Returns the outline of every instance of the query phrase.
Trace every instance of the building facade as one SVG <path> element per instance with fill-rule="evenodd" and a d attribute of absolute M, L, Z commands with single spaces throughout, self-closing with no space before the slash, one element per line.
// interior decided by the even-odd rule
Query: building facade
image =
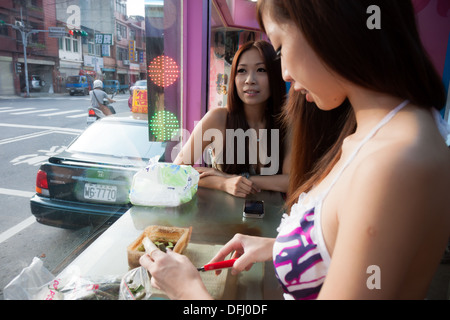
<path fill-rule="evenodd" d="M 126 89 L 136 81 L 145 78 L 145 55 L 144 18 L 139 16 L 127 17 L 125 0 L 98 0 L 94 1 L 78 0 L 23 0 L 19 1 L 3 0 L 0 4 L 0 34 L 0 70 L 0 95 L 18 95 L 25 93 L 25 69 L 24 48 L 27 52 L 27 65 L 29 82 L 34 76 L 42 81 L 38 87 L 30 85 L 30 89 L 46 92 L 64 93 L 67 76 L 90 74 L 94 79 L 109 80 L 119 80 L 122 89 Z M 50 32 L 54 28 L 64 29 L 64 33 L 57 34 Z M 26 36 L 26 49 L 24 46 L 22 34 Z M 102 17 L 114 17 L 114 19 L 102 19 Z M 76 33 L 84 31 L 83 35 Z"/>

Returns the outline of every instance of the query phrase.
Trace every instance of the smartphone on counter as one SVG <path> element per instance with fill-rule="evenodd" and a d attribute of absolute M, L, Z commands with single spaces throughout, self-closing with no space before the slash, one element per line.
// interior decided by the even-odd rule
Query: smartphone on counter
<path fill-rule="evenodd" d="M 264 206 L 264 202 L 260 200 L 245 200 L 245 202 L 243 210 L 243 217 L 246 218 L 263 218 L 265 213 Z"/>

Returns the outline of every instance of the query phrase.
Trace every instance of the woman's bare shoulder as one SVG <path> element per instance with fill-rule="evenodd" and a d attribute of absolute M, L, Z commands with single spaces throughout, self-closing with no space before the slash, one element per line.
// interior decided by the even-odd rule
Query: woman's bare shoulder
<path fill-rule="evenodd" d="M 210 128 L 213 128 L 220 129 L 225 127 L 227 118 L 228 110 L 225 108 L 216 108 L 208 111 L 203 118 L 202 121 L 205 124 Z"/>
<path fill-rule="evenodd" d="M 450 151 L 445 146 L 433 145 L 409 145 L 406 143 L 393 143 L 385 146 L 370 154 L 359 162 L 356 170 L 365 175 L 369 175 L 375 178 L 379 175 L 379 178 L 400 178 L 403 180 L 413 181 L 419 179 L 433 179 L 437 181 L 446 181 L 450 176 Z"/>
<path fill-rule="evenodd" d="M 384 207 L 387 211 L 392 210 L 399 212 L 400 208 L 405 208 L 405 215 L 420 215 L 426 211 L 433 211 L 437 214 L 449 211 L 444 208 L 450 207 L 450 203 L 447 199 L 446 193 L 450 190 L 450 151 L 444 146 L 434 146 L 406 145 L 401 143 L 393 144 L 384 147 L 361 159 L 355 167 L 350 185 L 352 197 L 356 194 L 366 205 L 372 202 L 374 207 Z"/>
<path fill-rule="evenodd" d="M 389 144 L 372 155 L 372 162 L 379 163 L 380 166 L 385 166 L 389 169 L 390 168 L 394 171 L 413 170 L 419 174 L 420 173 L 432 174 L 434 172 L 440 172 L 443 174 L 449 173 L 450 165 L 450 152 L 444 143 L 433 141 L 420 141 L 416 143 L 402 142 Z"/>
<path fill-rule="evenodd" d="M 226 120 L 228 113 L 228 112 L 227 108 L 216 108 L 209 110 L 206 115 L 212 118 L 222 120 Z"/>

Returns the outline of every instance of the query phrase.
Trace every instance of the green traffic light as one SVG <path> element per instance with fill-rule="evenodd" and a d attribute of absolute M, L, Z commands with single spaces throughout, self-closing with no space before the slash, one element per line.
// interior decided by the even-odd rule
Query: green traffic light
<path fill-rule="evenodd" d="M 150 132 L 156 137 L 158 141 L 167 141 L 171 139 L 173 135 L 177 133 L 179 128 L 179 123 L 177 118 L 174 114 L 169 111 L 165 110 L 161 110 L 154 113 L 149 122 Z"/>
<path fill-rule="evenodd" d="M 0 21 L 0 25 L 4 25 L 5 23 L 5 21 L 1 20 Z"/>

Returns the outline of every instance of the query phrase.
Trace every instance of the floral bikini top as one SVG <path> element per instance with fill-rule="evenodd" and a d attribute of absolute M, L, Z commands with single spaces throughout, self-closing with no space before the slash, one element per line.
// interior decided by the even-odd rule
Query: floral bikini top
<path fill-rule="evenodd" d="M 321 221 L 321 212 L 323 201 L 344 171 L 353 160 L 363 145 L 373 137 L 377 131 L 392 119 L 409 101 L 404 101 L 382 119 L 356 148 L 326 190 L 315 198 L 305 204 L 306 193 L 301 194 L 297 203 L 292 206 L 290 215 L 284 214 L 280 225 L 277 231 L 279 232 L 273 248 L 273 261 L 276 275 L 283 289 L 285 299 L 296 299 L 301 300 L 316 299 L 324 282 L 330 263 L 330 256 L 327 250 L 322 232 Z M 433 108 L 434 116 L 441 134 L 446 138 L 450 131 L 448 124 L 444 122 L 437 110 Z"/>

